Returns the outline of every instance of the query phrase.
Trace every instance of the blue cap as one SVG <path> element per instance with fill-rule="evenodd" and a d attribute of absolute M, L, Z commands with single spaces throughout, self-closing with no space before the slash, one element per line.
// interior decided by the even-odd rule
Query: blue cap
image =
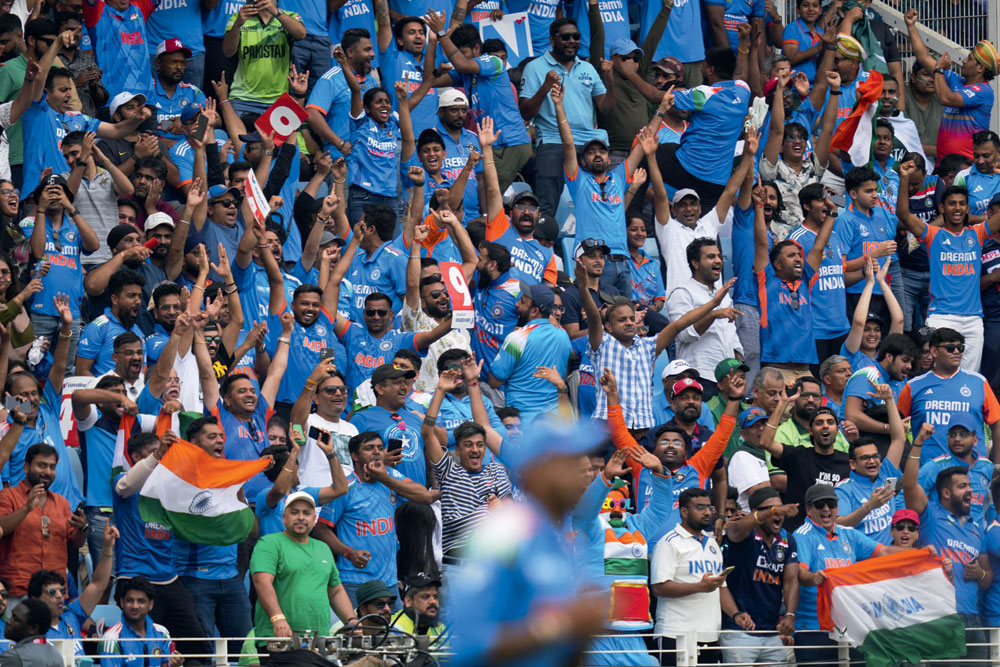
<path fill-rule="evenodd" d="M 548 317 L 551 313 L 555 302 L 553 289 L 546 284 L 529 284 L 522 280 L 519 283 L 521 294 L 529 298 L 539 310 L 543 316 Z"/>
<path fill-rule="evenodd" d="M 738 422 L 741 429 L 749 427 L 761 420 L 765 420 L 768 419 L 768 415 L 762 408 L 756 407 L 752 407 L 745 410 L 740 414 Z"/>
<path fill-rule="evenodd" d="M 571 422 L 544 416 L 531 423 L 530 428 L 525 428 L 522 441 L 516 445 L 504 444 L 505 464 L 518 471 L 542 459 L 560 456 L 580 456 L 592 450 L 607 438 L 607 428 L 597 422 L 586 420 Z"/>
<path fill-rule="evenodd" d="M 982 429 L 982 423 L 977 423 L 975 418 L 970 414 L 965 412 L 952 413 L 948 426 L 949 433 L 954 427 L 962 427 L 966 430 L 974 434 L 978 434 Z"/>
<path fill-rule="evenodd" d="M 228 187 L 223 184 L 217 184 L 209 187 L 209 195 L 208 197 L 209 201 L 219 198 L 227 194 L 231 194 L 234 198 L 238 200 L 242 199 L 242 194 L 238 188 L 234 187 Z"/>
<path fill-rule="evenodd" d="M 628 55 L 636 51 L 640 52 L 640 55 L 644 55 L 642 49 L 631 39 L 622 38 L 613 42 L 610 47 L 610 55 Z"/>
<path fill-rule="evenodd" d="M 205 243 L 204 237 L 198 232 L 191 231 L 186 238 L 184 253 L 186 254 L 193 251 L 198 245 Z"/>
<path fill-rule="evenodd" d="M 187 123 L 198 115 L 202 110 L 201 106 L 193 105 L 189 105 L 184 107 L 184 108 L 180 115 L 181 124 Z"/>

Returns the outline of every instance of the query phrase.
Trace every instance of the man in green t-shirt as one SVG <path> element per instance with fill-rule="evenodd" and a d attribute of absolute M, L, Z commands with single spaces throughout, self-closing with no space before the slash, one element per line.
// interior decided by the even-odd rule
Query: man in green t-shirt
<path fill-rule="evenodd" d="M 0 69 L 0 103 L 12 102 L 18 95 L 22 86 L 28 62 L 26 55 L 20 52 L 18 44 L 22 42 L 23 36 L 20 21 L 15 15 L 0 15 L 0 60 L 4 64 Z M 23 143 L 20 119 L 5 130 L 9 145 L 7 158 L 10 166 L 12 181 L 18 189 L 21 185 L 21 174 L 23 162 Z M 32 38 L 31 46 L 37 45 L 44 49 L 47 45 L 44 41 Z"/>
<path fill-rule="evenodd" d="M 255 3 L 246 3 L 239 12 L 232 15 L 228 21 L 222 47 L 226 57 L 237 56 L 238 63 L 230 93 L 234 110 L 238 113 L 251 112 L 263 112 L 279 97 L 288 90 L 291 48 L 293 41 L 306 37 L 306 29 L 300 16 L 296 13 L 277 9 L 275 0 L 259 0 Z"/>
<path fill-rule="evenodd" d="M 348 627 L 357 622 L 348 596 L 341 583 L 332 553 L 325 543 L 308 537 L 317 520 L 315 501 L 309 493 L 298 491 L 288 496 L 283 514 L 284 531 L 263 536 L 255 545 L 250 564 L 252 579 L 258 598 L 256 605 L 254 631 L 256 638 L 291 637 L 293 632 L 313 631 L 324 635 L 330 623 L 330 607 Z M 261 642 L 257 648 L 263 651 L 265 642 Z"/>

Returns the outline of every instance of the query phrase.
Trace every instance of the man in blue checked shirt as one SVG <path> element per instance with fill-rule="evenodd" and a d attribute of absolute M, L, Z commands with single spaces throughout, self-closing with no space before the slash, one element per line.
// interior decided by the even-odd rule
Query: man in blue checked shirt
<path fill-rule="evenodd" d="M 105 309 L 104 314 L 86 326 L 81 335 L 76 357 L 76 371 L 78 375 L 102 375 L 114 368 L 114 341 L 120 335 L 129 331 L 135 334 L 142 340 L 144 335 L 135 322 L 142 304 L 142 291 L 145 281 L 141 275 L 128 269 L 122 269 L 113 274 L 108 283 L 108 291 L 111 303 L 110 307 Z"/>

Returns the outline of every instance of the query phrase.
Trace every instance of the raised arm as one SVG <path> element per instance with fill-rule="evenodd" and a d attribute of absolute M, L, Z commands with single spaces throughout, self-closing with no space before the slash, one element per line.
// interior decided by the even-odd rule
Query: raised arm
<path fill-rule="evenodd" d="M 860 296 L 852 318 L 851 327 L 844 341 L 844 347 L 852 354 L 857 353 L 860 347 L 865 325 L 870 307 L 870 303 L 875 283 L 875 275 L 877 271 L 877 262 L 874 258 L 868 257 L 863 268 L 866 283 Z"/>
<path fill-rule="evenodd" d="M 720 289 L 716 291 L 711 300 L 686 313 L 669 324 L 657 334 L 656 345 L 656 355 L 660 354 L 683 330 L 705 318 L 720 305 L 736 280 L 735 276 L 725 283 Z"/>
<path fill-rule="evenodd" d="M 446 369 L 440 373 L 435 390 L 427 409 L 421 427 L 421 435 L 423 439 L 426 459 L 432 466 L 437 464 L 448 454 L 446 441 L 442 442 L 436 422 L 446 393 L 455 389 L 462 384 L 462 373 L 458 370 L 450 370 Z"/>
<path fill-rule="evenodd" d="M 792 75 L 790 71 L 779 73 L 777 80 L 777 85 L 773 93 L 772 101 L 770 106 L 771 114 L 768 138 L 764 148 L 764 157 L 771 165 L 777 165 L 780 158 L 781 149 L 784 136 L 785 114 L 783 96 L 784 91 Z"/>
<path fill-rule="evenodd" d="M 897 198 L 896 205 L 897 220 L 904 225 L 918 240 L 924 237 L 927 225 L 921 220 L 910 212 L 909 197 L 904 195 Z M 899 193 L 908 193 L 909 182 L 916 170 L 916 165 L 911 159 L 899 165 L 898 169 L 900 181 Z"/>
<path fill-rule="evenodd" d="M 578 167 L 576 149 L 571 131 L 563 105 L 564 92 L 560 84 L 555 84 L 549 94 L 555 106 L 556 116 L 564 157 L 563 167 L 565 174 L 573 178 L 577 177 Z"/>
<path fill-rule="evenodd" d="M 934 71 L 936 61 L 923 41 L 916 26 L 919 18 L 917 9 L 908 9 L 904 15 L 904 20 L 906 24 L 909 40 L 915 59 L 926 71 L 930 72 Z"/>
<path fill-rule="evenodd" d="M 895 296 L 886 279 L 892 259 L 890 255 L 876 275 L 876 280 L 882 290 L 884 299 L 890 315 L 890 334 L 899 334 L 903 332 L 903 312 Z"/>
<path fill-rule="evenodd" d="M 748 170 L 753 171 L 756 152 L 759 146 L 760 131 L 748 133 L 745 140 L 742 157 L 740 163 L 730 176 L 715 208 L 716 214 L 720 223 L 724 222 L 743 182 L 745 174 Z"/>
<path fill-rule="evenodd" d="M 828 194 L 824 201 L 826 215 L 818 233 L 812 248 L 805 258 L 806 262 L 811 266 L 814 271 L 818 272 L 836 220 L 836 207 L 831 201 Z"/>
<path fill-rule="evenodd" d="M 338 45 L 334 50 L 333 54 L 334 58 L 341 67 L 346 82 L 351 94 L 351 99 L 350 114 L 352 118 L 359 118 L 363 110 L 362 97 L 360 86 L 355 73 L 350 65 L 342 48 Z"/>
<path fill-rule="evenodd" d="M 821 118 L 821 130 L 814 145 L 817 159 L 821 167 L 827 167 L 829 163 L 829 149 L 835 127 L 839 107 L 834 102 L 833 98 L 840 94 L 841 88 L 841 78 L 837 71 L 833 70 L 825 73 L 825 77 L 831 92 L 831 102 L 827 105 Z"/>
<path fill-rule="evenodd" d="M 600 348 L 603 338 L 604 330 L 602 317 L 600 311 L 587 287 L 587 270 L 580 262 L 576 262 L 574 267 L 575 283 L 578 289 L 580 305 L 587 317 L 588 335 L 588 341 L 591 349 L 596 350 Z"/>
<path fill-rule="evenodd" d="M 485 184 L 486 194 L 486 206 L 487 224 L 503 211 L 502 194 L 499 188 L 498 173 L 495 164 L 495 158 L 492 148 L 495 141 L 499 138 L 500 130 L 494 131 L 494 120 L 488 116 L 483 116 L 478 125 L 478 136 L 481 145 L 483 161 L 483 172 L 482 177 Z"/>
<path fill-rule="evenodd" d="M 764 449 L 770 453 L 773 458 L 781 458 L 784 450 L 784 444 L 774 439 L 778 426 L 781 424 L 783 417 L 787 414 L 789 406 L 794 403 L 798 396 L 798 392 L 789 397 L 787 389 L 780 392 L 778 403 L 772 412 L 763 430 L 760 441 L 760 448 Z"/>
<path fill-rule="evenodd" d="M 916 511 L 919 516 L 926 508 L 929 499 L 918 481 L 919 465 L 909 464 L 904 467 L 903 478 L 903 490 L 906 508 Z M 908 456 L 919 459 L 923 444 L 935 431 L 934 426 L 928 423 L 924 423 L 914 440 Z"/>
<path fill-rule="evenodd" d="M 751 194 L 754 210 L 754 260 L 753 268 L 756 273 L 765 270 L 769 262 L 768 233 L 763 211 L 766 194 L 758 175 L 758 181 Z"/>
<path fill-rule="evenodd" d="M 464 358 L 462 365 L 462 374 L 469 394 L 470 406 L 474 422 L 483 427 L 486 432 L 486 445 L 495 456 L 499 457 L 504 438 L 491 424 L 479 384 L 483 361 L 476 362 L 474 355 Z"/>
<path fill-rule="evenodd" d="M 479 75 L 480 71 L 479 65 L 475 59 L 467 57 L 455 46 L 449 36 L 455 24 L 451 24 L 443 37 L 439 37 L 439 42 L 445 56 L 452 64 L 457 71 L 464 74 Z M 445 28 L 444 13 L 431 11 L 423 17 L 429 29 L 433 32 L 440 35 Z M 462 4 L 464 9 L 464 0 L 457 0 Z"/>
<path fill-rule="evenodd" d="M 825 102 L 829 84 L 824 74 L 832 70 L 834 65 L 834 56 L 836 52 L 837 32 L 837 25 L 836 18 L 831 16 L 827 21 L 820 39 L 823 45 L 823 54 L 817 66 L 817 75 L 815 79 L 815 84 L 809 98 L 813 108 L 818 109 L 822 108 Z M 831 103 L 837 101 L 831 99 Z"/>
<path fill-rule="evenodd" d="M 281 335 L 277 340 L 276 352 L 271 360 L 266 379 L 261 385 L 260 396 L 266 400 L 268 404 L 274 406 L 277 392 L 286 369 L 288 361 L 290 339 L 294 324 L 294 315 L 286 310 L 280 317 L 282 328 Z"/>
<path fill-rule="evenodd" d="M 191 330 L 192 320 L 191 316 L 186 313 L 182 313 L 178 316 L 170 336 L 160 353 L 157 363 L 147 372 L 146 388 L 153 397 L 159 399 L 162 395 L 170 376 L 170 372 L 174 367 L 181 339 Z"/>
<path fill-rule="evenodd" d="M 410 108 L 408 101 L 408 96 L 405 83 L 401 81 L 397 81 L 394 85 L 394 89 L 398 103 L 398 112 L 401 144 L 400 159 L 404 163 L 412 157 L 415 151 L 415 141 Z"/>
<path fill-rule="evenodd" d="M 202 404 L 210 409 L 219 403 L 219 386 L 212 360 L 209 354 L 204 335 L 204 328 L 208 318 L 206 313 L 200 312 L 192 319 L 195 331 L 193 348 L 197 364 L 202 391 Z"/>
<path fill-rule="evenodd" d="M 54 305 L 60 317 L 61 326 L 53 353 L 52 366 L 49 373 L 49 384 L 57 396 L 61 394 L 66 370 L 68 363 L 69 345 L 72 334 L 73 315 L 69 305 L 69 299 L 66 294 L 60 293 L 53 297 Z"/>

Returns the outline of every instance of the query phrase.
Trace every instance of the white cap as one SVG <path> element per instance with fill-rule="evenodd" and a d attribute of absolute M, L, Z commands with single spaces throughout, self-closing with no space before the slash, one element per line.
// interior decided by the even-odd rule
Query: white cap
<path fill-rule="evenodd" d="M 683 360 L 677 359 L 670 362 L 664 369 L 661 375 L 661 379 L 673 376 L 678 376 L 687 371 L 691 370 L 695 372 L 696 376 L 700 378 L 700 376 L 695 368 Z"/>
<path fill-rule="evenodd" d="M 463 105 L 468 106 L 468 100 L 465 94 L 461 91 L 455 88 L 447 88 L 438 94 L 438 109 Z"/>
<path fill-rule="evenodd" d="M 144 95 L 140 93 L 139 94 L 135 94 L 125 91 L 118 93 L 111 101 L 110 106 L 110 114 L 113 116 L 119 107 L 134 99 L 140 99 L 142 104 L 146 104 L 146 99 Z"/>
<path fill-rule="evenodd" d="M 309 504 L 314 508 L 316 507 L 316 502 L 312 495 L 304 491 L 296 491 L 285 498 L 285 507 L 289 507 L 294 502 L 300 500 L 306 501 Z"/>
<path fill-rule="evenodd" d="M 690 188 L 684 188 L 677 191 L 674 195 L 671 201 L 672 204 L 676 204 L 682 199 L 687 196 L 692 196 L 700 201 L 700 197 L 696 191 Z"/>
<path fill-rule="evenodd" d="M 160 225 L 167 225 L 174 229 L 175 223 L 169 214 L 158 211 L 148 216 L 143 224 L 144 231 L 149 231 Z"/>

